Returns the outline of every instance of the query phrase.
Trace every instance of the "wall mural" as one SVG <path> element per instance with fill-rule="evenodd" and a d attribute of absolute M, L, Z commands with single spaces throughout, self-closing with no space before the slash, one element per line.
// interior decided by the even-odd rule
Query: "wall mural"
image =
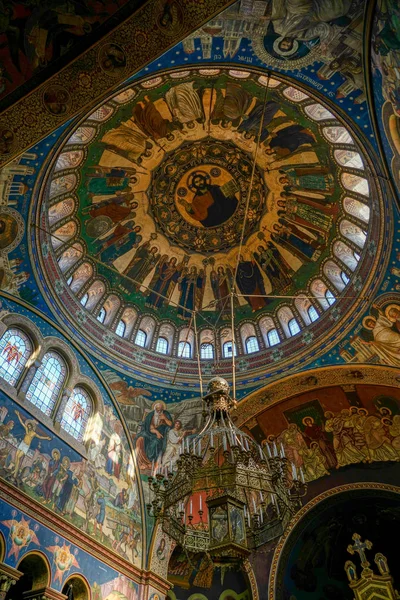
<path fill-rule="evenodd" d="M 376 106 L 376 114 L 388 161 L 395 182 L 398 186 L 400 182 L 400 128 L 399 124 L 400 108 L 399 68 L 400 60 L 400 45 L 399 8 L 396 2 L 391 0 L 377 0 L 372 37 L 373 81 L 373 89 Z"/>
<path fill-rule="evenodd" d="M 394 578 L 395 587 L 399 587 L 398 573 L 396 569 L 398 551 L 395 540 L 399 532 L 399 503 L 398 494 L 392 492 L 376 489 L 351 490 L 351 486 L 346 486 L 348 490 L 320 502 L 308 512 L 290 534 L 282 551 L 275 578 L 276 586 L 274 590 L 270 589 L 269 597 L 278 600 L 319 600 L 323 598 L 327 600 L 352 600 L 355 596 L 350 588 L 344 565 L 347 560 L 352 560 L 359 565 L 359 561 L 351 557 L 347 551 L 348 544 L 352 544 L 352 535 L 356 533 L 372 542 L 372 550 L 367 551 L 367 559 L 375 570 L 374 557 L 379 551 L 387 557 L 389 569 Z"/>
<path fill-rule="evenodd" d="M 268 443 L 273 452 L 282 445 L 289 460 L 304 471 L 305 479 L 311 481 L 327 476 L 336 470 L 349 465 L 400 460 L 400 394 L 396 387 L 370 386 L 361 383 L 317 389 L 291 398 L 266 409 L 248 424 L 249 430 L 259 442 Z"/>
<path fill-rule="evenodd" d="M 87 580 L 91 588 L 93 600 L 136 600 L 139 595 L 139 585 L 95 558 L 16 508 L 1 500 L 1 511 L 0 530 L 4 536 L 6 543 L 4 563 L 10 566 L 16 568 L 27 553 L 39 549 L 48 559 L 51 566 L 51 578 L 49 586 L 56 590 L 61 591 L 66 580 L 74 574 L 82 574 Z"/>
<path fill-rule="evenodd" d="M 137 566 L 141 566 L 143 541 L 140 500 L 134 464 L 121 423 L 104 388 L 86 362 L 80 360 L 81 371 L 95 381 L 101 391 L 105 407 L 104 417 L 98 414 L 87 447 L 87 458 L 85 458 L 29 414 L 29 402 L 25 401 L 23 408 L 4 393 L 0 391 L 0 476 L 58 515 Z M 39 318 L 34 318 L 43 335 L 49 334 L 57 336 L 56 331 Z M 9 308 L 17 308 L 13 303 L 2 302 L 2 317 L 7 313 Z M 9 358 L 14 361 L 17 355 L 8 353 Z M 8 352 L 7 346 L 2 353 Z"/>
<path fill-rule="evenodd" d="M 142 369 L 175 370 L 169 355 L 177 355 L 178 342 L 187 341 L 193 348 L 193 332 L 183 330 L 196 310 L 205 338 L 216 338 L 216 358 L 221 360 L 224 340 L 229 341 L 229 329 L 222 324 L 230 318 L 230 292 L 234 283 L 238 292 L 235 302 L 236 324 L 247 323 L 237 341 L 239 353 L 244 354 L 244 339 L 254 334 L 273 361 L 294 356 L 295 347 L 300 352 L 336 322 L 328 317 L 328 310 L 358 271 L 357 289 L 376 257 L 376 240 L 379 225 L 377 204 L 369 202 L 374 189 L 365 171 L 365 162 L 350 134 L 327 109 L 299 90 L 249 70 L 198 69 L 170 73 L 144 81 L 116 95 L 90 115 L 67 140 L 49 177 L 36 237 L 39 259 L 49 295 L 54 288 L 53 306 L 67 321 L 78 316 L 85 335 L 104 344 L 119 360 L 140 362 Z M 265 368 L 260 356 L 247 358 L 238 369 Z M 144 336 L 143 349 L 130 349 L 139 328 Z M 304 326 L 312 329 L 301 336 L 278 349 L 272 347 L 300 333 Z M 156 351 L 157 332 L 163 336 L 169 350 Z M 347 293 L 341 310 L 349 315 L 353 297 Z M 194 365 L 182 364 L 181 373 L 190 378 Z M 247 225 L 242 235 L 241 224 L 246 213 Z M 254 182 L 248 197 L 248 178 Z M 148 349 L 158 352 L 149 359 Z M 254 141 L 261 130 L 260 145 Z M 273 341 L 268 331 L 275 330 Z"/>

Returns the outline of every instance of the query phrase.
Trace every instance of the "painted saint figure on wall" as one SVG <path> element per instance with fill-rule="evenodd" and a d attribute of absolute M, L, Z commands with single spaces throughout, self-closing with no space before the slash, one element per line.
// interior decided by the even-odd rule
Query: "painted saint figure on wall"
<path fill-rule="evenodd" d="M 172 415 L 165 409 L 165 404 L 160 401 L 155 403 L 153 410 L 146 416 L 142 424 L 142 428 L 136 437 L 135 443 L 136 447 L 138 464 L 143 468 L 150 469 L 153 461 L 156 462 L 161 460 L 167 446 L 168 440 L 168 433 L 173 425 Z"/>

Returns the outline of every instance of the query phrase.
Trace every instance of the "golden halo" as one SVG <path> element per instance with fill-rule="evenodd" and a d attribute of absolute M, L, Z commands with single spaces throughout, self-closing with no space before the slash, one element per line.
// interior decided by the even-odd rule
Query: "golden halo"
<path fill-rule="evenodd" d="M 156 405 L 161 404 L 164 411 L 166 408 L 166 404 L 165 402 L 161 400 L 158 400 L 154 402 L 152 406 L 152 410 L 155 410 Z"/>
<path fill-rule="evenodd" d="M 312 423 L 314 423 L 315 422 L 313 417 L 309 416 L 307 416 L 302 419 L 302 424 L 306 426 L 307 426 L 305 421 L 309 419 L 311 419 Z"/>
<path fill-rule="evenodd" d="M 400 311 L 400 305 L 392 303 L 393 304 L 389 304 L 385 309 L 385 315 L 391 322 L 395 322 L 397 320 L 392 318 L 394 317 L 389 317 L 388 313 L 389 313 L 390 310 L 394 308 L 398 311 Z"/>
<path fill-rule="evenodd" d="M 376 323 L 376 318 L 370 315 L 367 316 L 363 318 L 365 319 L 362 320 L 362 324 L 364 328 L 371 331 L 374 329 L 375 325 L 372 327 L 371 327 L 366 324 L 368 320 L 372 320 L 371 319 Z"/>

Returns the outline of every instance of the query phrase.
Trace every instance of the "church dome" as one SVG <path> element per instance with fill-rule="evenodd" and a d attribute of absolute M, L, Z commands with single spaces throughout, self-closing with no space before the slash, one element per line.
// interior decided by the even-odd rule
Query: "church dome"
<path fill-rule="evenodd" d="M 79 339 L 107 363 L 130 369 L 138 376 L 164 382 L 168 377 L 191 386 L 197 385 L 197 352 L 203 373 L 229 377 L 235 338 L 239 384 L 246 385 L 314 357 L 316 347 L 328 349 L 335 335 L 342 334 L 352 323 L 367 286 L 371 289 L 382 227 L 380 191 L 370 176 L 373 168 L 339 115 L 299 88 L 254 69 L 190 68 L 184 71 L 167 70 L 148 80 L 138 80 L 111 96 L 67 132 L 47 168 L 36 228 L 36 247 L 41 267 L 40 279 L 52 309 Z M 231 311 L 234 315 L 235 337 L 231 327 Z"/>

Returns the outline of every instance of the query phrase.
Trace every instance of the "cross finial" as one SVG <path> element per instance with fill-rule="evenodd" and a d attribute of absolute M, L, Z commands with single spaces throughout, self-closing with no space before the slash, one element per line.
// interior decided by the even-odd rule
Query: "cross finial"
<path fill-rule="evenodd" d="M 350 554 L 354 555 L 356 551 L 360 555 L 361 565 L 365 570 L 371 565 L 367 560 L 365 553 L 365 550 L 368 549 L 368 550 L 372 548 L 372 544 L 369 540 L 365 540 L 365 542 L 361 542 L 361 536 L 355 532 L 352 537 L 354 541 L 354 545 L 348 545 L 347 550 Z"/>

